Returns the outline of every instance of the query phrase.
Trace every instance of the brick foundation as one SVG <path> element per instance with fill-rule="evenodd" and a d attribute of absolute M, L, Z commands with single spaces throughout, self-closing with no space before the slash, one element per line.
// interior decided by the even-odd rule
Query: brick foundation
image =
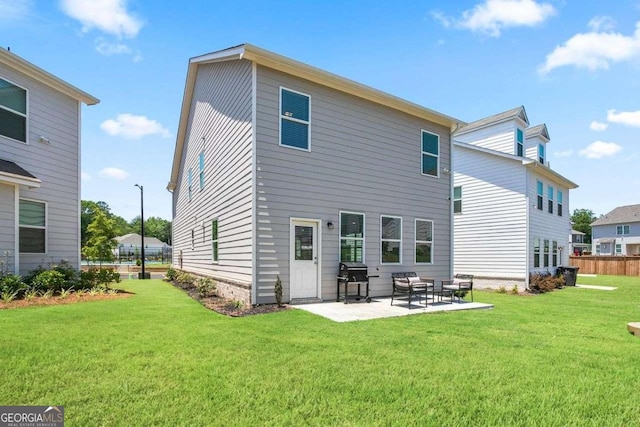
<path fill-rule="evenodd" d="M 251 298 L 251 284 L 233 281 L 226 279 L 222 279 L 218 277 L 200 274 L 182 270 L 177 270 L 175 271 L 188 273 L 197 278 L 203 277 L 212 279 L 216 284 L 216 294 L 220 297 L 236 301 L 241 301 L 244 306 L 248 307 L 252 305 Z"/>

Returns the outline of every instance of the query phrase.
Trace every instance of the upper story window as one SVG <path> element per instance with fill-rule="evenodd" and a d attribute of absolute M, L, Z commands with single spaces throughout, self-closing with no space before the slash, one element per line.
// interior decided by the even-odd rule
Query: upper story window
<path fill-rule="evenodd" d="M 541 181 L 537 181 L 537 209 L 539 210 L 543 210 L 543 184 Z"/>
<path fill-rule="evenodd" d="M 548 188 L 548 211 L 549 213 L 553 213 L 554 201 L 554 189 L 553 187 L 549 185 Z"/>
<path fill-rule="evenodd" d="M 429 264 L 433 263 L 433 240 L 434 230 L 433 221 L 429 220 L 415 219 L 415 264 Z"/>
<path fill-rule="evenodd" d="M 365 222 L 364 214 L 347 212 L 340 212 L 340 262 L 364 262 L 364 220 Z"/>
<path fill-rule="evenodd" d="M 401 254 L 402 248 L 402 217 L 386 216 L 381 216 L 381 263 L 386 264 L 401 264 L 402 262 Z"/>
<path fill-rule="evenodd" d="M 616 228 L 616 234 L 619 235 L 626 235 L 630 234 L 630 226 L 628 225 L 618 225 Z"/>
<path fill-rule="evenodd" d="M 280 87 L 280 145 L 308 151 L 310 150 L 310 96 L 302 93 Z"/>
<path fill-rule="evenodd" d="M 204 169 L 205 165 L 204 160 L 204 151 L 201 151 L 199 155 L 199 186 L 200 190 L 204 189 L 205 182 L 204 175 Z"/>
<path fill-rule="evenodd" d="M 426 131 L 422 130 L 422 174 L 438 177 L 439 175 L 439 135 Z"/>
<path fill-rule="evenodd" d="M 557 199 L 558 213 L 557 211 L 558 216 L 563 216 L 563 195 L 562 191 L 558 190 L 557 193 Z"/>
<path fill-rule="evenodd" d="M 46 204 L 42 202 L 20 199 L 19 202 L 19 253 L 46 253 L 46 239 L 47 219 Z"/>
<path fill-rule="evenodd" d="M 5 80 L 0 79 L 0 135 L 23 142 L 27 143 L 27 91 Z"/>
<path fill-rule="evenodd" d="M 462 211 L 462 188 L 461 186 L 457 186 L 453 188 L 453 212 L 456 213 L 461 213 Z"/>
<path fill-rule="evenodd" d="M 524 133 L 522 129 L 518 128 L 517 127 L 516 134 L 516 155 L 522 157 L 524 156 Z"/>
<path fill-rule="evenodd" d="M 539 144 L 538 147 L 538 159 L 541 164 L 544 164 L 545 162 L 545 148 L 544 144 Z"/>

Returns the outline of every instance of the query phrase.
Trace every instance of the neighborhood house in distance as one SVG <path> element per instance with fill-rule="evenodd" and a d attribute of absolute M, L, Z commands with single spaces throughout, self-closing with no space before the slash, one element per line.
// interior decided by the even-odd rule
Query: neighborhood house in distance
<path fill-rule="evenodd" d="M 21 58 L 5 49 L 0 48 L 0 259 L 4 271 L 24 274 L 45 263 L 67 261 L 77 269 L 80 265 L 80 120 L 81 103 L 88 105 L 98 104 L 99 100 Z"/>
<path fill-rule="evenodd" d="M 636 256 L 640 255 L 640 204 L 635 205 L 621 206 L 602 216 L 591 224 L 592 230 L 592 243 L 596 255 L 609 255 Z"/>
<path fill-rule="evenodd" d="M 543 155 L 548 138 L 545 126 L 530 127 L 523 107 L 470 124 L 341 77 L 248 44 L 234 47 L 190 59 L 170 181 L 167 188 L 173 193 L 173 264 L 178 269 L 216 279 L 222 295 L 253 304 L 273 303 L 276 278 L 282 279 L 283 301 L 331 300 L 337 297 L 336 279 L 340 262 L 365 263 L 371 276 L 371 296 L 391 295 L 392 272 L 412 272 L 439 280 L 450 279 L 455 272 L 528 281 L 528 272 L 551 270 L 569 255 L 563 250 L 570 232 L 568 192 L 577 186 L 550 169 Z M 479 228 L 461 233 L 461 264 L 454 267 L 454 217 L 480 220 Z M 456 159 L 451 158 L 460 152 L 462 172 L 458 174 Z M 454 175 L 461 180 L 454 192 Z M 476 162 L 484 171 L 472 171 Z"/>

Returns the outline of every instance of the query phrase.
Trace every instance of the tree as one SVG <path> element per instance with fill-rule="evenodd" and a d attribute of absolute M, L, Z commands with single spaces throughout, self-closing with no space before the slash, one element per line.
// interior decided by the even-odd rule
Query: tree
<path fill-rule="evenodd" d="M 171 227 L 172 225 L 170 221 L 157 217 L 150 217 L 145 220 L 145 237 L 154 237 L 165 243 L 169 243 L 171 236 Z M 130 227 L 135 233 L 141 234 L 141 223 L 140 216 L 136 216 L 130 223 Z"/>
<path fill-rule="evenodd" d="M 591 243 L 592 234 L 590 224 L 597 219 L 594 214 L 592 210 L 586 209 L 575 209 L 572 214 L 570 218 L 572 225 L 573 229 L 581 232 L 585 233 L 585 243 Z"/>
<path fill-rule="evenodd" d="M 82 249 L 82 253 L 90 260 L 108 261 L 113 261 L 115 257 L 113 251 L 117 245 L 115 227 L 115 221 L 106 214 L 102 209 L 98 209 L 95 213 L 93 221 L 87 227 L 87 240 L 86 244 Z"/>
<path fill-rule="evenodd" d="M 81 200 L 81 246 L 84 247 L 87 243 L 88 235 L 87 230 L 90 223 L 95 219 L 97 212 L 102 212 L 109 218 L 114 220 L 116 236 L 124 235 L 132 232 L 130 225 L 125 219 L 112 213 L 110 208 L 107 203 L 102 201 L 94 202 L 95 201 Z"/>

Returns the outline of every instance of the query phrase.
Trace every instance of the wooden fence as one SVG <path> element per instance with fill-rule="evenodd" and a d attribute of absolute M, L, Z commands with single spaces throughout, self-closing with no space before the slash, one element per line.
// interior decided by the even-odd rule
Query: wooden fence
<path fill-rule="evenodd" d="M 640 276 L 640 256 L 634 256 L 630 257 L 626 256 L 570 256 L 570 266 L 579 267 L 579 274 L 621 275 L 628 276 Z"/>

